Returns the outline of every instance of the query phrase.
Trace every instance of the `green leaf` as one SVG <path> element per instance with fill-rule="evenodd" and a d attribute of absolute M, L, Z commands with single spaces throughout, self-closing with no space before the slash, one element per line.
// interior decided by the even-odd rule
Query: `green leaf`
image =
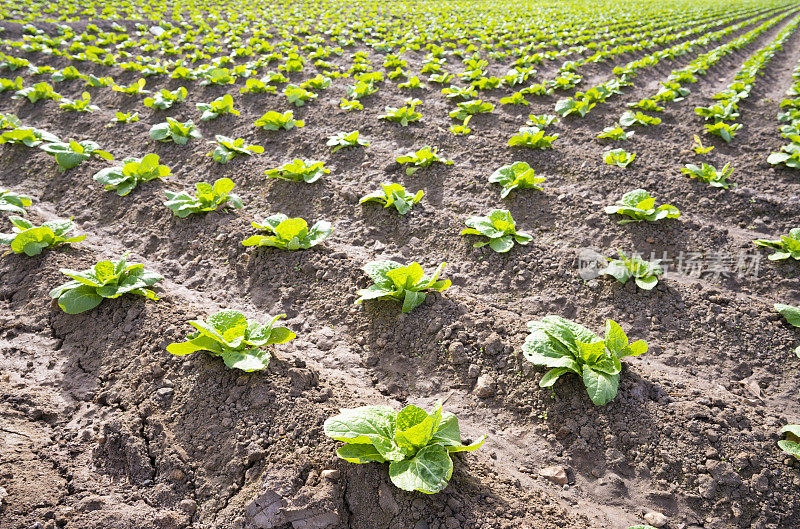
<path fill-rule="evenodd" d="M 446 448 L 438 444 L 434 444 L 421 449 L 412 459 L 401 461 L 394 461 L 390 464 L 389 473 L 392 483 L 402 490 L 411 491 L 418 491 L 428 494 L 433 494 L 441 491 L 446 487 L 453 471 L 453 463 Z"/>
<path fill-rule="evenodd" d="M 540 381 L 539 386 L 543 388 L 553 386 L 561 375 L 570 371 L 569 369 L 565 368 L 553 368 L 548 370 Z"/>
<path fill-rule="evenodd" d="M 783 315 L 787 322 L 792 325 L 796 327 L 800 327 L 800 307 L 796 307 L 788 305 L 782 304 L 775 304 L 774 309 L 782 315 Z"/>
<path fill-rule="evenodd" d="M 104 298 L 96 293 L 95 288 L 87 285 L 82 285 L 77 287 L 67 290 L 58 297 L 58 304 L 61 309 L 68 314 L 77 314 L 91 310 L 99 305 Z"/>
<path fill-rule="evenodd" d="M 337 415 L 326 420 L 323 426 L 325 435 L 336 440 L 352 444 L 372 444 L 371 435 L 390 439 L 394 436 L 396 413 L 391 408 L 384 406 L 365 406 L 351 409 L 344 409 Z"/>
<path fill-rule="evenodd" d="M 337 449 L 337 456 L 349 462 L 359 464 L 374 462 L 383 463 L 387 461 L 372 444 L 346 444 Z"/>
<path fill-rule="evenodd" d="M 619 379 L 619 374 L 611 375 L 594 370 L 585 364 L 583 367 L 583 380 L 590 398 L 595 405 L 604 405 L 615 397 L 618 391 Z"/>
<path fill-rule="evenodd" d="M 270 359 L 270 352 L 258 349 L 250 349 L 243 351 L 225 350 L 221 355 L 226 366 L 230 368 L 235 368 L 246 372 L 250 372 L 264 369 L 268 366 Z"/>

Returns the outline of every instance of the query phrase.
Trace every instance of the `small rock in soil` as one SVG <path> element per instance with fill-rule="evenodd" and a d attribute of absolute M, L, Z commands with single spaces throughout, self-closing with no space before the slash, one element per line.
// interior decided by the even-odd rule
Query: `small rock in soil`
<path fill-rule="evenodd" d="M 479 377 L 474 388 L 473 393 L 477 396 L 481 398 L 487 398 L 491 396 L 495 393 L 495 384 L 494 380 L 492 376 L 488 374 L 484 374 Z"/>
<path fill-rule="evenodd" d="M 656 511 L 646 513 L 644 517 L 647 523 L 657 528 L 665 527 L 667 523 L 668 519 L 665 515 L 661 513 Z"/>
<path fill-rule="evenodd" d="M 563 485 L 567 484 L 567 476 L 566 469 L 562 466 L 551 466 L 541 469 L 539 473 L 540 476 L 553 482 L 559 485 Z"/>

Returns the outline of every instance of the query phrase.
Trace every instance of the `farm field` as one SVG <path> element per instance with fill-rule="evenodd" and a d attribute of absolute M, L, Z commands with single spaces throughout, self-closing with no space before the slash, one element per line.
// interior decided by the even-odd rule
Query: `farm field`
<path fill-rule="evenodd" d="M 800 353 L 800 2 L 795 0 L 557 1 L 176 1 L 40 2 L 0 0 L 0 500 L 0 529 L 109 528 L 363 529 L 728 528 L 788 529 L 800 526 L 800 425 Z"/>

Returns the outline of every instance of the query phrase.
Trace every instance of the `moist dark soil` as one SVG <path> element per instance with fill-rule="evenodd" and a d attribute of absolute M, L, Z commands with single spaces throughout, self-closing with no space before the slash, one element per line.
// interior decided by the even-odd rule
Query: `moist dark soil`
<path fill-rule="evenodd" d="M 800 263 L 768 261 L 752 240 L 779 237 L 800 223 L 800 172 L 768 165 L 765 158 L 783 144 L 775 114 L 800 57 L 800 29 L 771 61 L 741 108 L 742 129 L 731 144 L 703 135 L 714 151 L 702 157 L 691 152 L 692 135 L 703 133 L 703 121 L 693 110 L 730 82 L 746 57 L 768 43 L 795 15 L 785 11 L 785 19 L 744 48 L 723 58 L 695 84 L 686 100 L 666 105 L 661 126 L 640 129 L 622 147 L 638 156 L 626 170 L 605 165 L 596 133 L 619 118 L 626 104 L 654 94 L 673 69 L 753 28 L 640 72 L 631 86 L 583 118 L 565 118 L 551 129 L 560 135 L 551 151 L 507 148 L 508 139 L 531 114 L 551 113 L 558 96 L 530 97 L 526 107 L 499 104 L 507 89 L 480 94 L 498 108 L 471 120 L 469 137 L 449 134 L 451 105 L 434 86 L 409 91 L 385 81 L 360 112 L 345 113 L 337 106 L 351 80 L 339 79 L 306 107 L 289 107 L 283 94 L 239 94 L 241 84 L 214 87 L 157 76 L 147 77 L 147 89 L 188 87 L 189 99 L 164 112 L 144 108 L 140 96 L 125 96 L 106 88 L 88 88 L 100 110 L 87 115 L 62 111 L 54 100 L 30 104 L 0 93 L 0 110 L 64 138 L 93 139 L 119 159 L 155 152 L 174 174 L 120 197 L 91 179 L 107 162 L 94 159 L 63 173 L 45 152 L 20 146 L 0 145 L 0 185 L 36 198 L 27 216 L 35 222 L 72 215 L 86 242 L 34 256 L 3 255 L 0 265 L 0 528 L 187 528 L 367 529 L 624 528 L 649 519 L 674 529 L 800 528 L 800 466 L 776 447 L 780 426 L 800 422 L 800 360 L 794 354 L 800 334 L 771 309 L 774 302 L 800 305 Z M 369 404 L 432 406 L 439 400 L 460 418 L 465 440 L 489 434 L 482 450 L 457 456 L 450 486 L 437 495 L 403 492 L 390 485 L 386 464 L 353 465 L 335 458 L 337 443 L 323 436 L 322 423 L 341 408 Z M 604 407 L 593 406 L 580 380 L 564 376 L 552 390 L 537 387 L 543 371 L 521 357 L 527 322 L 549 314 L 571 318 L 601 334 L 606 318 L 618 321 L 631 338 L 649 342 L 647 354 L 625 361 L 618 396 Z M 164 348 L 190 332 L 187 322 L 224 308 L 238 309 L 257 321 L 282 313 L 298 339 L 274 349 L 273 361 L 262 373 L 242 373 L 203 353 L 174 358 Z M 125 253 L 167 278 L 157 286 L 160 302 L 126 295 L 81 315 L 66 315 L 47 294 L 66 279 L 60 268 L 82 269 Z M 390 301 L 354 305 L 357 290 L 369 284 L 360 267 L 379 257 L 420 263 L 429 271 L 445 260 L 452 287 L 405 315 Z M 586 248 L 610 257 L 620 250 L 702 263 L 703 270 L 675 266 L 650 293 L 603 277 L 586 280 L 578 274 L 579 254 Z M 333 236 L 307 252 L 244 248 L 240 242 L 256 231 L 249 223 L 275 213 L 333 222 Z M 246 207 L 177 219 L 163 204 L 166 190 L 187 190 L 226 175 L 234 180 Z M 509 208 L 520 228 L 535 235 L 530 244 L 499 255 L 459 235 L 466 217 Z M 638 186 L 683 212 L 678 220 L 620 226 L 602 208 Z M 486 178 L 500 166 L 523 160 L 547 179 L 543 191 L 514 191 L 506 200 Z M 426 194 L 407 216 L 358 200 L 389 180 Z M 332 172 L 312 185 L 264 179 L 264 171 L 298 157 L 323 160 Z M 147 130 L 166 116 L 194 120 L 204 137 L 185 146 L 150 141 Z M 265 153 L 220 165 L 205 156 L 216 133 L 264 146 Z M 682 175 L 681 166 L 702 161 L 733 167 L 735 188 L 721 191 Z M 454 165 L 435 164 L 408 177 L 394 157 L 431 144 Z M 404 128 L 378 119 L 386 105 L 397 106 L 409 95 L 422 99 L 423 121 Z M 195 105 L 230 92 L 241 114 L 201 123 Z M 252 125 L 266 110 L 290 110 L 306 127 L 268 133 Z M 331 153 L 324 141 L 334 133 L 359 129 L 370 146 Z M 653 51 L 647 50 L 586 68 L 587 82 L 609 79 L 613 68 Z M 137 74 L 78 62 L 80 72 L 113 76 L 120 85 L 136 81 Z M 139 123 L 106 126 L 117 110 L 140 112 Z M 80 80 L 55 84 L 57 91 L 73 99 L 86 89 Z M 34 65 L 68 66 L 63 59 L 28 52 Z M 547 467 L 563 467 L 566 483 L 542 477 Z M 535 80 L 553 78 L 557 65 L 544 64 Z M 418 70 L 424 54 L 409 53 L 409 66 Z M 19 38 L 19 27 L 8 24 L 4 38 Z M 26 86 L 45 78 L 22 73 Z"/>

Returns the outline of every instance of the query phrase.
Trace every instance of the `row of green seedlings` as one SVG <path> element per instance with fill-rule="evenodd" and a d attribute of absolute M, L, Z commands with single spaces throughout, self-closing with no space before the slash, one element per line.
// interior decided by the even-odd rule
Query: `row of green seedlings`
<path fill-rule="evenodd" d="M 792 75 L 794 82 L 786 93 L 787 97 L 782 100 L 780 108 L 785 110 L 778 112 L 778 121 L 786 124 L 780 127 L 781 135 L 791 143 L 782 146 L 779 152 L 771 153 L 766 161 L 773 165 L 784 165 L 789 168 L 800 169 L 800 64 L 794 70 Z"/>
<path fill-rule="evenodd" d="M 704 46 L 711 42 L 715 42 L 769 15 L 765 14 L 726 28 L 674 46 L 664 50 L 660 50 L 640 59 L 632 61 L 624 66 L 617 67 L 613 70 L 616 77 L 589 89 L 584 92 L 578 92 L 572 97 L 559 100 L 555 107 L 556 112 L 563 116 L 573 115 L 586 116 L 597 104 L 606 102 L 611 96 L 622 94 L 621 88 L 634 85 L 630 80 L 637 75 L 639 70 L 654 66 L 664 59 L 673 60 L 677 57 L 693 52 L 699 47 Z M 751 32 L 759 34 L 778 22 L 782 17 L 777 17 L 763 24 Z"/>
<path fill-rule="evenodd" d="M 756 81 L 756 76 L 763 73 L 764 69 L 777 52 L 781 50 L 785 42 L 794 32 L 800 22 L 800 16 L 798 16 L 777 34 L 773 41 L 746 59 L 730 85 L 724 90 L 714 95 L 713 99 L 718 103 L 704 107 L 695 107 L 695 113 L 712 122 L 705 125 L 705 129 L 710 133 L 718 135 L 727 142 L 731 141 L 736 132 L 742 128 L 742 124 L 734 122 L 740 117 L 738 104 L 749 97 Z"/>

